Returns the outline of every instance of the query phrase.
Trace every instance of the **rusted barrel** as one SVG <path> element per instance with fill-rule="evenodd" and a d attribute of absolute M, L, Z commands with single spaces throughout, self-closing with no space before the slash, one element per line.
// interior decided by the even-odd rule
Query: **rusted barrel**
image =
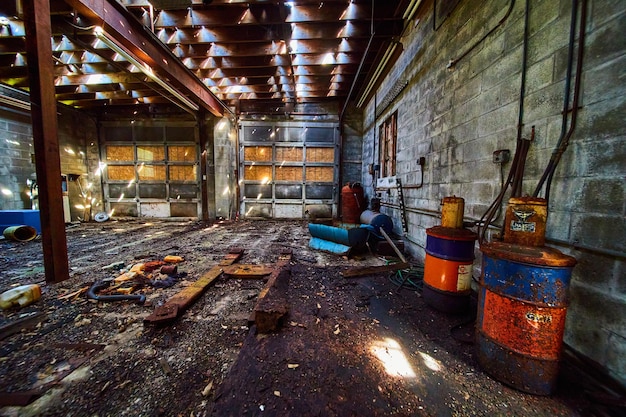
<path fill-rule="evenodd" d="M 514 197 L 509 199 L 507 209 L 505 215 L 505 223 L 503 240 L 507 243 L 530 246 L 544 246 L 545 242 L 545 238 L 547 217 L 547 201 L 541 198 L 527 197 Z"/>
<path fill-rule="evenodd" d="M 445 227 L 456 228 L 463 228 L 464 206 L 464 199 L 460 197 L 452 196 L 442 198 L 441 226 Z"/>
<path fill-rule="evenodd" d="M 365 204 L 364 191 L 362 187 L 359 183 L 347 183 L 342 189 L 341 198 L 342 196 L 342 221 L 345 223 L 354 224 L 358 224 L 361 213 L 365 210 Z"/>
<path fill-rule="evenodd" d="M 558 375 L 558 364 L 562 348 L 562 340 L 565 322 L 570 278 L 576 259 L 550 247 L 532 247 L 499 242 L 482 245 L 483 260 L 478 303 L 477 330 L 477 354 L 480 365 L 494 378 L 519 390 L 538 395 L 547 395 L 552 392 Z"/>
<path fill-rule="evenodd" d="M 477 238 L 476 233 L 463 229 L 435 226 L 427 230 L 426 255 L 424 269 L 424 284 L 422 294 L 425 302 L 438 310 L 449 313 L 457 313 L 468 309 L 471 290 L 472 268 L 474 257 L 474 243 Z"/>
<path fill-rule="evenodd" d="M 4 229 L 3 234 L 6 239 L 23 242 L 30 241 L 36 238 L 37 234 L 37 230 L 31 226 L 25 225 L 18 225 L 14 226 L 11 226 Z"/>

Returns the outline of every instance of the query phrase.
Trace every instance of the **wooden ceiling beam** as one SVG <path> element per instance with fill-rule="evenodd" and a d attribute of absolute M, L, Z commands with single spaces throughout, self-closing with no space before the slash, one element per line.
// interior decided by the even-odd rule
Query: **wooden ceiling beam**
<path fill-rule="evenodd" d="M 156 40 L 147 29 L 143 26 L 122 6 L 114 0 L 65 0 L 69 5 L 101 27 L 112 37 L 153 69 L 157 75 L 180 90 L 214 115 L 220 117 L 224 114 L 224 106 L 196 76 L 177 59 L 171 55 L 170 51 Z"/>

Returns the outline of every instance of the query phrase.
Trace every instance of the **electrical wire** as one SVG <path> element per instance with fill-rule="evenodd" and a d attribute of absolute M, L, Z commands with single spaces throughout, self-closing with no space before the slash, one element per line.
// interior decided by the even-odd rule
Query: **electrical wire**
<path fill-rule="evenodd" d="M 485 243 L 487 230 L 495 219 L 496 213 L 501 210 L 501 206 L 509 186 L 511 186 L 511 196 L 515 197 L 521 194 L 525 164 L 527 155 L 531 142 L 534 138 L 534 126 L 533 126 L 530 140 L 522 138 L 522 133 L 524 113 L 524 103 L 525 91 L 528 48 L 529 26 L 529 0 L 526 0 L 525 7 L 523 45 L 522 64 L 520 88 L 516 146 L 516 150 L 514 156 L 507 179 L 499 193 L 483 215 L 477 225 L 480 246 Z M 500 236 L 502 236 L 503 225 L 501 231 Z"/>

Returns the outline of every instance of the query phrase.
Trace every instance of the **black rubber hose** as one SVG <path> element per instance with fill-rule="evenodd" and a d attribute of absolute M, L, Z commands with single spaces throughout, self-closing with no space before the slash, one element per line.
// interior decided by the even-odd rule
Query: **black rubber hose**
<path fill-rule="evenodd" d="M 582 3 L 579 32 L 579 40 L 577 60 L 576 71 L 576 77 L 574 85 L 571 120 L 569 129 L 563 141 L 556 154 L 554 165 L 549 174 L 546 184 L 545 198 L 549 203 L 551 185 L 554 174 L 562 156 L 569 144 L 572 135 L 575 130 L 576 126 L 579 102 L 580 87 L 582 76 L 582 69 L 584 49 L 587 1 L 583 0 Z"/>
<path fill-rule="evenodd" d="M 573 60 L 578 7 L 578 0 L 572 0 L 572 8 L 570 24 L 570 32 L 568 49 L 567 68 L 565 78 L 564 96 L 563 99 L 561 132 L 551 156 L 550 160 L 547 165 L 533 193 L 534 198 L 538 196 L 546 181 L 552 174 L 556 167 L 557 159 L 560 159 L 559 152 L 561 149 L 566 135 L 568 116 L 569 112 L 572 74 L 573 68 Z M 581 26 L 584 27 L 584 15 L 581 19 Z M 576 77 L 579 78 L 580 71 L 577 71 Z M 581 46 L 579 46 L 579 58 L 581 53 Z M 583 5 L 583 14 L 587 5 Z M 576 108 L 572 107 L 572 112 L 576 112 Z"/>
<path fill-rule="evenodd" d="M 127 300 L 131 301 L 135 301 L 139 304 L 143 304 L 146 300 L 146 296 L 142 294 L 132 295 L 97 295 L 96 292 L 110 286 L 111 281 L 98 281 L 91 286 L 87 293 L 87 297 L 99 301 L 123 301 Z"/>

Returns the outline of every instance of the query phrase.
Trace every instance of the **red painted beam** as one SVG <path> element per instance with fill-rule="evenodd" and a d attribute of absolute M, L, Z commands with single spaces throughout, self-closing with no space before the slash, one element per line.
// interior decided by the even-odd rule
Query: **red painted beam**
<path fill-rule="evenodd" d="M 46 282 L 57 283 L 69 278 L 69 271 L 63 206 L 57 116 L 57 107 L 53 75 L 54 74 L 51 45 L 51 29 L 49 0 L 24 0 L 23 5 L 26 35 L 26 44 L 30 90 L 32 127 L 33 133 L 36 171 L 39 191 L 41 230 Z"/>
<path fill-rule="evenodd" d="M 102 27 L 108 35 L 129 50 L 142 61 L 149 65 L 161 78 L 174 86 L 189 97 L 192 101 L 196 102 L 217 117 L 221 117 L 224 112 L 224 106 L 189 69 L 184 66 L 155 36 L 118 3 L 113 0 L 65 0 L 67 4 L 74 8 L 79 13 L 89 18 L 96 24 Z"/>

